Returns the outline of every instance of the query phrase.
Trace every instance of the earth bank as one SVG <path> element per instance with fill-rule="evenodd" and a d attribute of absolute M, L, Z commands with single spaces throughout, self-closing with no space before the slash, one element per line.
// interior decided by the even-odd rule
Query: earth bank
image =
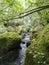
<path fill-rule="evenodd" d="M 26 54 L 26 58 L 24 64 L 25 65 L 49 65 L 49 25 L 48 23 L 45 27 L 44 25 L 44 28 L 38 32 L 38 33 L 37 37 L 33 39 L 31 44 L 28 48 Z"/>
<path fill-rule="evenodd" d="M 6 33 L 0 34 L 0 53 L 5 53 L 11 50 L 20 48 L 21 37 L 22 36 L 15 32 L 4 32 Z"/>

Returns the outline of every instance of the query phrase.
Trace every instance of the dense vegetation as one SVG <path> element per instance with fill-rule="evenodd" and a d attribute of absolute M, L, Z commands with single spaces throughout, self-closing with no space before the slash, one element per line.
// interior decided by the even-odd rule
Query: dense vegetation
<path fill-rule="evenodd" d="M 31 65 L 29 64 L 33 65 L 37 65 L 35 64 L 40 65 L 49 65 L 49 23 L 48 25 L 44 27 L 41 31 L 39 31 L 37 36 L 34 40 L 33 38 L 32 44 L 28 47 L 26 55 L 25 65 Z"/>
<path fill-rule="evenodd" d="M 25 61 L 24 64 L 25 65 L 49 65 L 49 0 L 0 0 L 0 50 L 1 54 L 4 50 L 8 50 L 7 51 L 11 49 L 12 51 L 15 47 L 17 49 L 19 47 L 21 40 L 22 37 L 21 36 L 22 31 L 25 32 L 25 33 L 30 35 L 31 37 L 31 45 L 27 48 Z"/>

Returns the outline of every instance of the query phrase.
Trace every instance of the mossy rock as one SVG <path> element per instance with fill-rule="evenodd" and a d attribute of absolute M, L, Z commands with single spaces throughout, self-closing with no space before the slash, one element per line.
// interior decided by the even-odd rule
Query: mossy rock
<path fill-rule="evenodd" d="M 24 65 L 49 65 L 49 23 L 48 25 L 44 27 L 40 32 L 39 30 L 39 33 L 37 37 L 38 38 L 33 39 L 33 40 L 32 44 L 28 47 L 26 54 L 26 57 Z"/>
<path fill-rule="evenodd" d="M 6 50 L 11 50 L 15 48 L 18 48 L 20 46 L 21 38 L 21 37 L 18 33 L 14 32 L 5 32 L 7 33 L 0 34 L 0 51 L 3 50 L 1 51 Z"/>

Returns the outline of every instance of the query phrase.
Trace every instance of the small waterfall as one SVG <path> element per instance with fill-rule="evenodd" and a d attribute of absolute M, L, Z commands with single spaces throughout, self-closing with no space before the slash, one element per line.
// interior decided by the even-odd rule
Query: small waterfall
<path fill-rule="evenodd" d="M 26 48 L 26 43 L 24 44 L 22 43 L 20 44 L 21 48 L 19 52 L 19 56 L 17 60 L 19 61 L 16 61 L 16 65 L 23 65 L 25 58 L 26 50 L 27 46 Z"/>
<path fill-rule="evenodd" d="M 23 65 L 25 59 L 27 46 L 27 42 L 30 41 L 30 37 L 31 36 L 27 35 L 22 39 L 22 43 L 20 43 L 20 46 L 21 48 L 19 52 L 19 56 L 17 60 L 16 61 L 16 65 Z"/>

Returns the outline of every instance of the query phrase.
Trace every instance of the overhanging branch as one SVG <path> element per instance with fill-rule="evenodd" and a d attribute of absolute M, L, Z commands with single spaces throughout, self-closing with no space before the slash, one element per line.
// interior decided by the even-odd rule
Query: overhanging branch
<path fill-rule="evenodd" d="M 16 16 L 18 17 L 7 19 L 8 20 L 2 19 L 5 21 L 9 21 L 10 20 L 22 18 L 31 14 L 35 12 L 36 12 L 49 8 L 49 5 L 45 5 L 45 6 L 38 7 L 30 10 L 29 11 L 20 13 L 20 15 Z"/>

